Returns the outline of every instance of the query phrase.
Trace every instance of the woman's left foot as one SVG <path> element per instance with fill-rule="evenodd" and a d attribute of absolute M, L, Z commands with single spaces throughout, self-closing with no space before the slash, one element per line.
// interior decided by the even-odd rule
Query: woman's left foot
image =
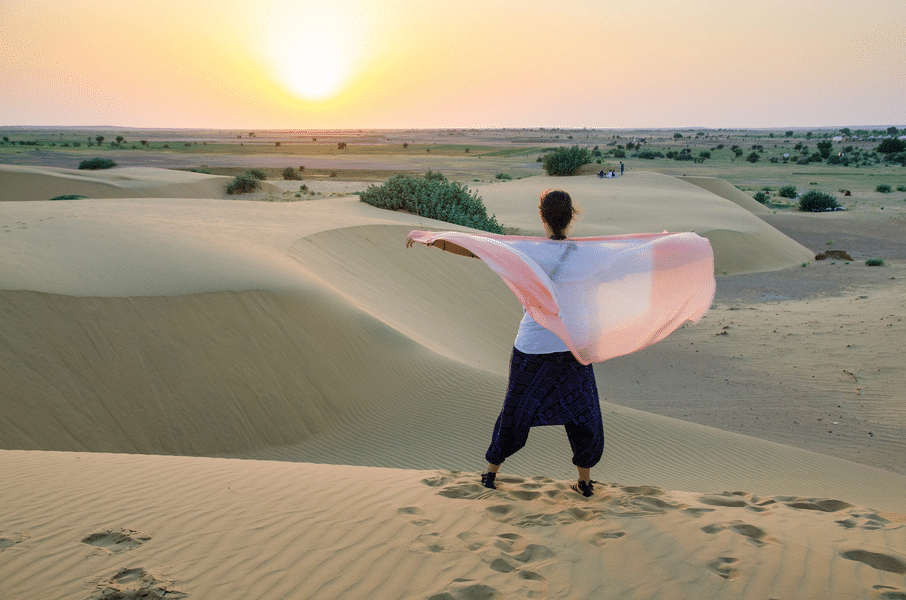
<path fill-rule="evenodd" d="M 492 473 L 488 472 L 481 475 L 481 481 L 483 486 L 487 488 L 493 489 L 497 489 L 495 483 L 496 473 Z"/>

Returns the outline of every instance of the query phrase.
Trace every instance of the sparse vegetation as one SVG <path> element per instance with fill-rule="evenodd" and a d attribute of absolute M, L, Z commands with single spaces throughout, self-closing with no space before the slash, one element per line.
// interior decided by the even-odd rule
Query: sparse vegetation
<path fill-rule="evenodd" d="M 226 194 L 237 194 L 257 192 L 261 189 L 260 181 L 266 178 L 255 176 L 250 170 L 243 173 L 236 175 L 231 183 L 227 185 Z"/>
<path fill-rule="evenodd" d="M 505 173 L 500 172 L 495 175 L 495 179 L 500 180 L 512 180 L 513 178 L 511 174 Z"/>
<path fill-rule="evenodd" d="M 809 212 L 822 212 L 836 210 L 840 208 L 840 206 L 835 198 L 829 194 L 816 190 L 810 190 L 801 196 L 799 204 L 799 210 Z"/>
<path fill-rule="evenodd" d="M 762 204 L 766 204 L 770 197 L 768 194 L 763 191 L 758 191 L 752 196 L 755 200 Z"/>
<path fill-rule="evenodd" d="M 49 201 L 75 200 L 82 199 L 89 199 L 88 196 L 73 194 L 69 194 L 65 195 L 61 195 L 49 199 Z"/>
<path fill-rule="evenodd" d="M 868 266 L 884 266 L 885 262 L 883 258 L 871 258 L 866 260 L 865 264 Z"/>
<path fill-rule="evenodd" d="M 875 187 L 875 191 L 879 192 L 880 193 L 891 193 L 892 189 L 890 185 L 884 184 L 880 184 Z"/>
<path fill-rule="evenodd" d="M 498 234 L 503 233 L 503 229 L 493 215 L 489 217 L 481 198 L 462 184 L 450 181 L 440 173 L 429 172 L 423 177 L 416 177 L 399 174 L 395 175 L 380 186 L 370 185 L 365 191 L 360 193 L 360 200 L 377 207 L 392 210 L 404 210 L 426 218 L 436 219 Z"/>
<path fill-rule="evenodd" d="M 267 175 L 262 169 L 254 168 L 245 172 L 255 178 L 262 181 L 267 180 Z"/>
<path fill-rule="evenodd" d="M 588 149 L 574 146 L 568 148 L 561 146 L 544 156 L 541 164 L 548 175 L 568 176 L 573 174 L 581 166 L 592 162 L 592 158 Z"/>
<path fill-rule="evenodd" d="M 297 180 L 301 179 L 300 174 L 292 167 L 287 167 L 283 169 L 282 174 L 284 180 Z"/>
<path fill-rule="evenodd" d="M 83 170 L 96 170 L 113 168 L 117 164 L 111 159 L 107 158 L 95 157 L 95 158 L 84 160 L 80 162 L 78 169 Z"/>

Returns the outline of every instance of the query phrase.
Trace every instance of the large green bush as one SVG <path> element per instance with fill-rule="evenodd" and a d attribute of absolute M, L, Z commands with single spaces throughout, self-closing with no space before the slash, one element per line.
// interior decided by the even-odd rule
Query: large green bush
<path fill-rule="evenodd" d="M 83 170 L 93 170 L 108 169 L 116 166 L 116 163 L 112 159 L 96 157 L 95 158 L 84 160 L 80 162 L 78 169 Z"/>
<path fill-rule="evenodd" d="M 882 154 L 894 154 L 906 151 L 906 140 L 901 140 L 897 138 L 889 138 L 882 140 L 875 152 Z"/>
<path fill-rule="evenodd" d="M 251 172 L 247 171 L 235 176 L 232 182 L 228 185 L 226 190 L 227 194 L 238 194 L 255 192 L 260 190 L 260 179 Z"/>
<path fill-rule="evenodd" d="M 780 187 L 778 194 L 779 196 L 792 199 L 796 198 L 797 194 L 797 189 L 795 185 L 788 185 Z"/>
<path fill-rule="evenodd" d="M 840 207 L 835 198 L 829 194 L 816 190 L 811 190 L 801 195 L 799 206 L 799 211 L 814 212 L 821 212 L 835 210 L 839 209 Z"/>
<path fill-rule="evenodd" d="M 585 164 L 591 163 L 593 159 L 590 152 L 587 148 L 581 148 L 577 146 L 570 147 L 559 147 L 544 156 L 542 161 L 542 165 L 548 175 L 572 175 L 580 167 Z"/>
<path fill-rule="evenodd" d="M 360 193 L 360 200 L 377 207 L 392 210 L 404 210 L 424 217 L 443 221 L 494 233 L 504 233 L 494 214 L 489 217 L 481 198 L 462 184 L 450 181 L 440 173 L 429 172 L 423 178 L 399 174 L 395 175 L 380 186 L 371 185 L 364 191 Z"/>

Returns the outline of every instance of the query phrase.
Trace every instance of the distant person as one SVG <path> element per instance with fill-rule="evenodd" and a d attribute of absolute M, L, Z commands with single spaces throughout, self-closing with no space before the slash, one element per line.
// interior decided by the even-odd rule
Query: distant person
<path fill-rule="evenodd" d="M 620 175 L 623 175 L 624 171 L 624 164 L 621 160 L 620 165 Z"/>
<path fill-rule="evenodd" d="M 600 170 L 598 174 L 599 179 L 600 178 L 604 178 L 605 174 L 603 170 Z"/>

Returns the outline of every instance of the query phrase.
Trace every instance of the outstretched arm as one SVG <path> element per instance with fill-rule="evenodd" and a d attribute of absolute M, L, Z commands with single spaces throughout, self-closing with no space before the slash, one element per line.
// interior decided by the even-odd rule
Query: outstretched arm
<path fill-rule="evenodd" d="M 450 252 L 459 255 L 474 258 L 479 258 L 479 257 L 465 248 L 457 244 L 443 240 L 436 240 L 428 245 L 436 247 L 447 252 Z M 406 248 L 410 248 L 414 244 L 414 240 L 407 238 L 406 243 Z"/>

